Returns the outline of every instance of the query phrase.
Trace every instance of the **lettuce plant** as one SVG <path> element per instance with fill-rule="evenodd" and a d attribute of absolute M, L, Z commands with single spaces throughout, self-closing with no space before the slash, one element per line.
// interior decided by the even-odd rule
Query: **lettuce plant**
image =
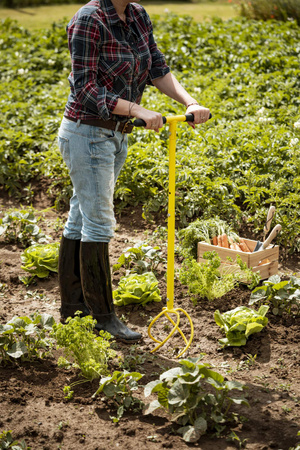
<path fill-rule="evenodd" d="M 234 309 L 221 314 L 219 310 L 216 310 L 214 314 L 215 321 L 221 328 L 225 332 L 226 338 L 220 339 L 219 340 L 223 347 L 230 346 L 241 346 L 246 344 L 247 339 L 251 334 L 259 332 L 268 324 L 268 320 L 265 316 L 269 309 L 268 305 L 263 305 L 256 311 L 245 306 L 240 306 Z"/>
<path fill-rule="evenodd" d="M 24 250 L 21 256 L 21 260 L 23 264 L 21 268 L 34 276 L 38 276 L 39 278 L 43 278 L 48 276 L 50 271 L 58 273 L 59 243 L 45 244 L 39 244 L 31 246 Z"/>
<path fill-rule="evenodd" d="M 118 306 L 124 306 L 132 303 L 136 304 L 140 304 L 143 306 L 152 301 L 158 302 L 161 301 L 160 291 L 158 287 L 158 282 L 155 276 L 152 272 L 147 272 L 143 274 L 130 275 L 126 277 L 121 277 L 118 288 L 113 292 L 114 303 Z"/>

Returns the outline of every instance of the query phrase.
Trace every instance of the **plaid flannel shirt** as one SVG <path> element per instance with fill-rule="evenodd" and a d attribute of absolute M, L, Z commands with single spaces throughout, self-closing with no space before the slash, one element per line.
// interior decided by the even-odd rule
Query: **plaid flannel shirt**
<path fill-rule="evenodd" d="M 170 71 L 163 55 L 158 49 L 153 37 L 152 25 L 149 17 L 143 7 L 135 3 L 129 3 L 125 9 L 126 23 L 120 20 L 113 5 L 110 0 L 92 0 L 78 11 L 67 26 L 68 42 L 72 63 L 72 71 L 68 78 L 71 91 L 66 106 L 65 115 L 78 119 L 100 118 L 106 120 L 111 119 L 125 121 L 125 117 L 111 114 L 120 98 L 136 103 L 140 102 L 146 84 L 151 84 L 151 80 L 164 76 Z"/>

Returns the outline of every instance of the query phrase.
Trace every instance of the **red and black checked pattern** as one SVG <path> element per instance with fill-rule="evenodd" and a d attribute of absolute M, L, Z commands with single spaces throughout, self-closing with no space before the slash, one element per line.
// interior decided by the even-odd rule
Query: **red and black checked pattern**
<path fill-rule="evenodd" d="M 152 25 L 149 17 L 143 7 L 135 3 L 128 4 L 125 11 L 126 17 L 126 23 L 119 19 L 111 0 L 92 0 L 77 12 L 70 22 L 67 27 L 69 49 L 72 63 L 72 71 L 68 77 L 71 89 L 64 115 L 78 119 L 101 118 L 105 120 L 111 119 L 124 121 L 126 117 L 116 116 L 112 114 L 119 98 L 139 103 L 141 99 L 146 84 L 151 84 L 151 80 L 163 76 L 169 72 L 164 56 L 159 50 L 154 40 Z"/>

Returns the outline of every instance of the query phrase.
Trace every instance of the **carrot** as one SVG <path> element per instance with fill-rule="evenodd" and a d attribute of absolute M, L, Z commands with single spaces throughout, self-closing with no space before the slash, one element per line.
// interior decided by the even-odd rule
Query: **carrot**
<path fill-rule="evenodd" d="M 213 244 L 214 245 L 216 245 L 217 247 L 218 243 L 217 236 L 215 236 L 212 238 Z"/>
<path fill-rule="evenodd" d="M 243 238 L 240 238 L 240 240 L 239 245 L 243 252 L 250 252 L 250 250 L 248 246 Z"/>
<path fill-rule="evenodd" d="M 230 249 L 234 249 L 233 246 L 234 242 L 232 238 L 229 236 L 228 235 L 229 247 Z"/>
<path fill-rule="evenodd" d="M 230 247 L 234 242 L 231 236 L 228 236 L 228 240 Z"/>
<path fill-rule="evenodd" d="M 236 250 L 241 251 L 241 249 L 239 245 L 237 243 L 233 242 L 230 246 L 230 248 Z"/>
<path fill-rule="evenodd" d="M 222 247 L 227 248 L 229 248 L 228 238 L 226 234 L 225 233 L 221 235 L 221 237 Z"/>
<path fill-rule="evenodd" d="M 220 247 L 222 247 L 222 244 L 221 235 L 218 235 L 217 238 L 217 245 Z"/>

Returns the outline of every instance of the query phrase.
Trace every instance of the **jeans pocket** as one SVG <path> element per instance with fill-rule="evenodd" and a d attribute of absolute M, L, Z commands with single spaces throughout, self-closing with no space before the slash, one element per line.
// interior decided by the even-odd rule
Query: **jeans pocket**
<path fill-rule="evenodd" d="M 89 145 L 90 153 L 91 158 L 96 158 L 104 162 L 109 163 L 114 151 L 116 144 L 114 137 L 115 137 L 115 133 L 113 130 L 103 129 L 99 129 L 99 133 L 98 133 L 97 137 L 90 141 Z"/>
<path fill-rule="evenodd" d="M 69 139 L 61 136 L 58 136 L 58 141 L 59 149 L 63 158 L 63 159 L 68 167 L 69 169 L 70 167 L 70 152 Z"/>

